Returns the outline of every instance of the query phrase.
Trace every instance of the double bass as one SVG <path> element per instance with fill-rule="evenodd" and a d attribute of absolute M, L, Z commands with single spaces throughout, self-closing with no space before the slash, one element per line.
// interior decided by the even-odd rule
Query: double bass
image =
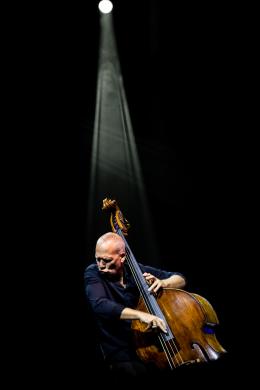
<path fill-rule="evenodd" d="M 113 232 L 119 234 L 124 240 L 126 247 L 126 259 L 140 293 L 140 297 L 138 305 L 135 309 L 151 313 L 159 317 L 165 321 L 167 329 L 167 333 L 148 331 L 146 325 L 138 320 L 132 321 L 132 330 L 137 354 L 142 361 L 155 364 L 160 369 L 174 369 L 181 366 L 196 363 L 203 363 L 218 359 L 222 355 L 227 351 L 221 346 L 216 337 L 215 328 L 219 323 L 218 317 L 211 304 L 203 297 L 197 294 L 188 292 L 181 289 L 173 288 L 162 288 L 157 294 L 152 294 L 148 290 L 149 287 L 135 258 L 125 238 L 128 234 L 128 230 L 130 226 L 128 222 L 124 217 L 115 200 L 105 198 L 103 202 L 102 210 L 110 211 L 110 222 Z"/>

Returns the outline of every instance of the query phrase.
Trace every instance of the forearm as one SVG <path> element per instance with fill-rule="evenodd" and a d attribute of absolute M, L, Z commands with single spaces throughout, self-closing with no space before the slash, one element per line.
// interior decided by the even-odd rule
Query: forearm
<path fill-rule="evenodd" d="M 142 316 L 143 312 L 133 309 L 127 307 L 123 309 L 120 316 L 120 319 L 127 320 L 140 320 Z"/>
<path fill-rule="evenodd" d="M 164 288 L 181 288 L 185 287 L 186 283 L 185 279 L 180 275 L 174 274 L 176 275 L 173 275 L 169 278 L 161 280 L 163 289 Z"/>
<path fill-rule="evenodd" d="M 157 328 L 157 327 L 161 330 L 166 333 L 167 331 L 166 325 L 164 321 L 161 318 L 154 315 L 150 313 L 144 312 L 126 307 L 122 311 L 120 317 L 121 320 L 138 320 L 148 325 L 147 329 L 151 328 Z"/>

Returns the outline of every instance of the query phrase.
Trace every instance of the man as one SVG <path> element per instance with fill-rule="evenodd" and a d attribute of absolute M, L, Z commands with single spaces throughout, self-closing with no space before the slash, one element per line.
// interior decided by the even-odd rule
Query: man
<path fill-rule="evenodd" d="M 115 233 L 109 232 L 103 235 L 97 240 L 95 256 L 96 256 L 96 264 L 92 264 L 87 267 L 85 273 L 85 288 L 88 301 L 94 313 L 99 333 L 100 344 L 105 360 L 112 369 L 134 375 L 145 372 L 145 367 L 137 358 L 132 340 L 131 321 L 138 320 L 148 325 L 146 329 L 155 328 L 159 331 L 166 333 L 166 324 L 162 319 L 152 314 L 135 309 L 138 303 L 140 294 L 130 270 L 126 262 L 126 252 L 125 243 L 122 237 Z M 149 285 L 149 291 L 154 294 L 161 288 L 169 287 L 174 288 L 183 288 L 185 285 L 185 278 L 179 273 L 169 272 L 157 269 L 153 267 L 143 265 L 138 263 L 145 279 Z"/>

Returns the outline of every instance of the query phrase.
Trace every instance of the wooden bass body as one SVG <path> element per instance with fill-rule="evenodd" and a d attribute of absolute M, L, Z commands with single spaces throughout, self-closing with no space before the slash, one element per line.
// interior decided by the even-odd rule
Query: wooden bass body
<path fill-rule="evenodd" d="M 153 362 L 158 368 L 163 369 L 169 367 L 169 356 L 171 356 L 174 368 L 186 364 L 207 362 L 211 360 L 215 360 L 225 353 L 225 349 L 221 346 L 216 337 L 214 328 L 219 322 L 216 313 L 210 303 L 204 298 L 199 295 L 179 289 L 172 289 L 170 288 L 161 290 L 157 297 L 157 301 L 160 308 L 164 315 L 166 321 L 172 332 L 173 337 L 168 338 L 159 334 L 159 332 L 153 330 L 147 331 L 147 325 L 137 320 L 132 322 L 132 328 L 135 341 L 137 354 L 141 360 L 148 363 Z M 147 312 L 146 305 L 141 297 L 137 309 Z M 168 353 L 165 353 L 165 348 Z"/>

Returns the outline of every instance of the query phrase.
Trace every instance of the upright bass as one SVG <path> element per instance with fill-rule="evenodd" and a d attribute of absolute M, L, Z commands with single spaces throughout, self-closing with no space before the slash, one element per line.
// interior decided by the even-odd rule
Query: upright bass
<path fill-rule="evenodd" d="M 129 224 L 120 210 L 115 200 L 107 199 L 103 200 L 103 210 L 111 211 L 110 222 L 113 232 L 117 233 L 124 239 L 126 247 L 126 259 L 133 276 L 140 292 L 140 299 L 136 309 L 150 313 L 159 317 L 165 321 L 167 329 L 167 333 L 157 332 L 147 332 L 147 326 L 138 320 L 132 322 L 132 328 L 137 354 L 141 360 L 147 363 L 153 362 L 160 369 L 164 369 L 168 368 L 172 370 L 177 367 L 194 363 L 202 363 L 217 359 L 227 351 L 221 346 L 216 337 L 214 328 L 219 322 L 217 315 L 210 303 L 202 296 L 179 289 L 175 288 L 163 288 L 156 295 L 152 294 L 148 291 L 149 287 L 135 258 L 125 238 L 128 234 Z"/>

